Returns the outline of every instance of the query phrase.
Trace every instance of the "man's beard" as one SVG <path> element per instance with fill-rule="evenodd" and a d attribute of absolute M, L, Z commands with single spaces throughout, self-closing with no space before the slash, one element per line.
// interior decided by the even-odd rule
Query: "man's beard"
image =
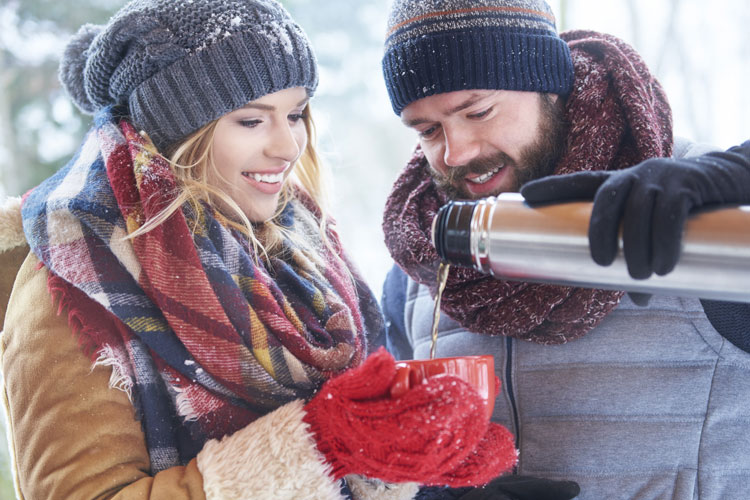
<path fill-rule="evenodd" d="M 567 132 L 567 124 L 564 117 L 564 106 L 561 98 L 554 102 L 547 93 L 541 95 L 541 116 L 536 141 L 522 150 L 518 163 L 505 153 L 500 152 L 490 157 L 476 159 L 467 164 L 449 168 L 445 176 L 431 167 L 429 171 L 438 189 L 442 191 L 451 199 L 471 199 L 476 197 L 465 188 L 465 177 L 470 174 L 481 175 L 493 171 L 500 165 L 506 165 L 502 168 L 513 167 L 514 183 L 509 191 L 517 192 L 524 183 L 553 174 L 564 152 Z"/>

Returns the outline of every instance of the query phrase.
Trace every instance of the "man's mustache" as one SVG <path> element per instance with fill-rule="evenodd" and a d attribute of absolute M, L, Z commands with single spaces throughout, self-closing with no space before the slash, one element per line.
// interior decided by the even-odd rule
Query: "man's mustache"
<path fill-rule="evenodd" d="M 475 159 L 464 165 L 449 167 L 447 173 L 444 174 L 432 168 L 433 175 L 440 184 L 449 184 L 454 185 L 459 182 L 463 182 L 464 178 L 469 175 L 478 175 L 485 174 L 494 170 L 500 166 L 509 166 L 515 163 L 507 154 L 501 152 L 489 157 Z"/>

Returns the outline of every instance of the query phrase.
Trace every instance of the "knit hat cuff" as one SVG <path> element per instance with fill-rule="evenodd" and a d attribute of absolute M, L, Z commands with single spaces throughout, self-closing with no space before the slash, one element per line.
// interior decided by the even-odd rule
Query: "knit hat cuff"
<path fill-rule="evenodd" d="M 288 25 L 288 36 L 279 36 L 273 33 L 249 32 L 229 37 L 190 56 L 182 58 L 139 85 L 132 94 L 129 103 L 131 116 L 136 127 L 148 131 L 150 137 L 160 151 L 227 113 L 241 107 L 248 102 L 274 92 L 297 86 L 306 88 L 311 96 L 319 82 L 315 58 L 308 43 L 292 25 Z"/>
<path fill-rule="evenodd" d="M 544 92 L 566 95 L 572 90 L 574 70 L 568 45 L 561 39 L 542 30 L 526 30 L 519 32 L 487 28 L 467 31 L 445 31 L 410 39 L 390 47 L 383 57 L 383 72 L 394 112 L 398 115 L 411 102 L 434 94 L 471 89 L 490 89 Z"/>

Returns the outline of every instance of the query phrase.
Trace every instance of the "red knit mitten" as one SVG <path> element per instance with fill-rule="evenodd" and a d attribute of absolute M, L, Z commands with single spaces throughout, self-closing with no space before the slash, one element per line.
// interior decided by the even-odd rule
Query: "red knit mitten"
<path fill-rule="evenodd" d="M 507 436 L 498 437 L 498 425 L 489 426 L 487 414 L 478 393 L 465 382 L 453 376 L 433 376 L 395 400 L 390 397 L 389 390 L 396 371 L 394 358 L 382 348 L 367 359 L 363 365 L 326 382 L 318 393 L 305 407 L 306 415 L 304 419 L 310 426 L 318 448 L 332 466 L 334 477 L 340 478 L 348 474 L 358 474 L 391 482 L 412 482 L 461 486 L 482 484 L 508 470 L 515 462 L 516 449 L 507 446 Z"/>
<path fill-rule="evenodd" d="M 514 437 L 507 428 L 494 423 L 490 423 L 486 433 L 477 446 L 459 466 L 438 478 L 432 483 L 422 483 L 426 485 L 449 485 L 454 487 L 465 486 L 471 486 L 488 483 L 503 473 L 510 472 L 517 462 L 518 454 L 514 444 Z"/>

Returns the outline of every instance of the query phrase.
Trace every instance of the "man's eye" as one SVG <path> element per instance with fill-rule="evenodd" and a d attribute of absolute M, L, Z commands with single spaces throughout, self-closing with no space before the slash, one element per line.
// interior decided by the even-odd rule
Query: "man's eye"
<path fill-rule="evenodd" d="M 488 109 L 475 113 L 468 115 L 469 117 L 473 119 L 482 118 L 489 114 L 492 109 L 493 108 L 488 108 Z"/>
<path fill-rule="evenodd" d="M 436 134 L 437 129 L 438 131 L 438 126 L 433 126 L 421 131 L 419 131 L 419 137 L 422 138 L 429 138 Z"/>

